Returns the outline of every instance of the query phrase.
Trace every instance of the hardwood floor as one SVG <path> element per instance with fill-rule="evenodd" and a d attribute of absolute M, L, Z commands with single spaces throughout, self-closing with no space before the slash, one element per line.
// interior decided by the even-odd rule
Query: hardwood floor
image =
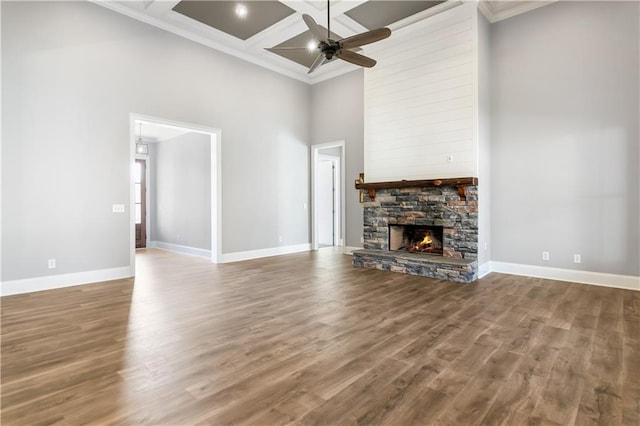
<path fill-rule="evenodd" d="M 352 267 L 350 257 L 324 251 L 213 266 L 208 260 L 149 249 L 137 255 L 138 278 L 2 298 L 1 336 L 2 424 L 260 424 L 377 424 L 402 425 L 427 424 L 575 424 L 640 425 L 640 292 L 495 274 L 468 285 Z"/>

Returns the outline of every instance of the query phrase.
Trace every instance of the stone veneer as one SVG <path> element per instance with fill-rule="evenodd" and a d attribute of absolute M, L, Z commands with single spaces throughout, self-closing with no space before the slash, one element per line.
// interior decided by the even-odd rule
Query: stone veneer
<path fill-rule="evenodd" d="M 354 250 L 353 265 L 463 282 L 469 282 L 477 280 L 478 226 L 478 209 L 477 186 L 466 186 L 466 201 L 461 198 L 455 186 L 437 186 L 394 189 L 377 189 L 374 201 L 365 192 L 363 242 L 364 250 Z M 443 226 L 443 256 L 388 251 L 388 224 L 405 224 L 435 226 Z"/>

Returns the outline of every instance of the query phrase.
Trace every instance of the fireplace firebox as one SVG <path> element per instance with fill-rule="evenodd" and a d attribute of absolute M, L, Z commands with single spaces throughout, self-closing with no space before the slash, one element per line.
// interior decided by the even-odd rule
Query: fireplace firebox
<path fill-rule="evenodd" d="M 404 225 L 389 225 L 389 242 L 388 247 L 390 251 L 397 251 L 438 255 L 443 256 L 443 226 Z"/>

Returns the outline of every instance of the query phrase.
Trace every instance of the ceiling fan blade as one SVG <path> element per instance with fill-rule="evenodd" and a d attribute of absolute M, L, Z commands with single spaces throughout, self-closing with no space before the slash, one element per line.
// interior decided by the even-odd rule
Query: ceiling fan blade
<path fill-rule="evenodd" d="M 303 14 L 302 17 L 305 23 L 311 32 L 314 37 L 318 41 L 328 41 L 325 37 L 324 32 L 322 29 L 315 21 L 311 16 L 307 14 Z"/>
<path fill-rule="evenodd" d="M 388 28 L 379 28 L 366 32 L 362 33 L 343 39 L 339 41 L 341 47 L 345 49 L 350 49 L 356 47 L 362 46 L 368 44 L 387 38 L 391 35 L 391 30 Z"/>
<path fill-rule="evenodd" d="M 305 47 L 275 47 L 271 48 L 265 48 L 265 50 L 272 51 L 272 52 L 279 51 L 290 51 L 301 50 L 299 51 L 305 50 L 309 50 Z"/>
<path fill-rule="evenodd" d="M 374 66 L 377 62 L 373 59 L 365 56 L 345 49 L 342 49 L 337 51 L 335 56 L 343 60 L 360 66 L 369 68 Z"/>
<path fill-rule="evenodd" d="M 322 65 L 326 60 L 324 54 L 320 53 L 313 63 L 309 69 L 308 74 L 312 73 L 314 71 Z"/>

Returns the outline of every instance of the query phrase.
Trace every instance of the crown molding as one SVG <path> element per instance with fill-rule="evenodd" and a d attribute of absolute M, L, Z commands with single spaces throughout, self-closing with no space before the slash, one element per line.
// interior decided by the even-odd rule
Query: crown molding
<path fill-rule="evenodd" d="M 512 1 L 486 0 L 478 0 L 478 8 L 480 11 L 490 23 L 494 23 L 538 8 L 544 6 L 554 3 L 559 0 L 534 0 Z"/>

